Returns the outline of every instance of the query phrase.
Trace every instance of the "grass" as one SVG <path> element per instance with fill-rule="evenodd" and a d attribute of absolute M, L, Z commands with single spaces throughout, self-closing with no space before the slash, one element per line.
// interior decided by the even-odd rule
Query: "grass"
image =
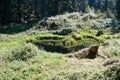
<path fill-rule="evenodd" d="M 0 79 L 3 80 L 13 80 L 11 79 L 18 80 L 24 79 L 27 80 L 33 79 L 36 80 L 60 80 L 58 79 L 67 80 L 78 80 L 80 79 L 87 80 L 85 79 L 90 80 L 88 79 L 94 80 L 98 79 L 99 76 L 104 76 L 103 74 L 103 73 L 107 67 L 106 68 L 101 65 L 100 60 L 97 61 L 97 59 L 93 60 L 81 60 L 81 62 L 77 61 L 73 62 L 74 60 L 69 61 L 63 54 L 53 53 L 47 52 L 42 50 L 38 50 L 37 54 L 33 57 L 29 58 L 25 61 L 14 60 L 10 61 L 9 60 L 9 52 L 12 50 L 8 49 L 10 50 L 6 53 L 2 53 L 0 59 L 2 60 L 0 60 L 2 64 L 0 67 L 1 68 L 0 75 Z M 21 49 L 18 47 L 20 44 L 17 43 L 17 44 L 14 49 L 14 51 L 19 51 L 16 49 Z M 100 77 L 101 80 L 107 80 L 104 78 L 109 77 L 107 78 L 112 79 L 108 76 L 106 76 L 104 77 Z M 112 72 L 113 76 L 113 80 L 114 79 L 114 75 Z M 21 47 L 25 45 L 23 45 L 21 44 Z M 80 65 L 80 63 L 84 64 L 82 65 Z M 32 49 L 34 49 L 33 47 Z"/>
<path fill-rule="evenodd" d="M 3 42 L 0 43 L 1 47 L 0 45 L 0 49 L 9 49 L 18 45 L 25 42 L 27 40 L 32 38 L 34 36 L 22 36 L 22 35 L 16 38 L 12 39 L 11 39 L 7 41 Z"/>
<path fill-rule="evenodd" d="M 77 26 L 81 28 L 78 31 L 67 34 L 61 35 L 63 34 L 58 34 L 58 35 L 49 31 L 48 32 L 40 33 L 39 29 L 39 27 L 41 31 L 44 26 L 41 27 L 40 23 L 34 25 L 34 29 L 30 23 L 29 25 L 25 24 L 18 25 L 14 26 L 10 26 L 2 27 L 0 29 L 1 34 L 0 35 L 0 70 L 1 68 L 0 75 L 0 80 L 32 80 L 30 79 L 37 80 L 107 80 L 107 79 L 111 80 L 115 80 L 115 78 L 119 78 L 119 70 L 120 72 L 119 66 L 115 65 L 111 65 L 103 66 L 104 62 L 106 62 L 106 60 L 100 58 L 96 58 L 92 60 L 87 59 L 83 59 L 79 60 L 75 58 L 69 58 L 65 57 L 65 54 L 58 53 L 56 50 L 63 51 L 67 49 L 72 55 L 76 49 L 79 50 L 82 48 L 80 46 L 90 47 L 89 46 L 96 44 L 100 45 L 101 44 L 104 46 L 101 52 L 104 53 L 110 57 L 116 56 L 119 57 L 120 55 L 120 51 L 119 49 L 120 45 L 119 38 L 120 38 L 118 33 L 115 34 L 111 32 L 111 28 L 98 30 L 96 29 L 91 29 L 93 25 L 93 23 L 97 21 L 98 18 L 92 19 L 87 20 L 85 21 L 81 19 L 82 16 L 80 16 L 80 20 L 72 18 L 72 13 L 71 16 L 67 13 L 67 20 L 68 21 L 64 22 L 64 19 L 66 15 L 57 16 L 58 18 L 58 23 L 61 25 L 59 22 L 62 22 L 63 27 L 72 27 L 67 24 L 71 24 L 76 22 L 80 24 Z M 45 51 L 44 47 L 40 47 L 39 48 L 40 44 L 44 44 L 46 46 L 50 49 L 55 51 L 56 52 L 51 52 Z M 98 37 L 96 35 L 98 31 L 103 31 L 103 34 Z M 33 44 L 31 44 L 36 42 L 38 44 L 37 46 Z M 46 24 L 44 28 L 48 27 Z M 76 16 L 76 13 L 74 13 L 73 18 L 75 14 Z M 28 30 L 26 30 L 30 28 L 32 29 Z M 49 19 L 48 22 L 49 24 Z M 111 75 L 113 76 L 108 76 Z"/>
<path fill-rule="evenodd" d="M 1 44 L 0 48 L 1 50 L 4 49 L 2 50 L 9 49 L 10 49 L 17 46 L 22 43 L 26 43 L 28 41 L 35 38 L 35 37 L 40 36 L 53 35 L 48 33 L 43 34 L 39 34 L 27 35 L 24 33 L 20 33 L 22 34 L 19 34 L 15 35 L 17 34 L 13 35 L 6 35 L 6 40 L 5 41 L 3 40 L 0 42 L 0 46 Z M 3 38 L 4 39 L 5 36 L 0 36 L 2 40 Z M 3 35 L 2 33 L 1 35 Z"/>
<path fill-rule="evenodd" d="M 0 58 L 1 58 L 2 66 L 0 66 L 1 70 L 2 69 L 0 73 L 0 79 L 3 80 L 3 79 L 10 80 L 14 79 L 15 80 L 19 80 L 23 79 L 27 80 L 32 79 L 49 80 L 56 80 L 61 79 L 65 80 L 74 79 L 79 79 L 78 75 L 83 74 L 83 73 L 78 71 L 80 71 L 81 70 L 77 67 L 79 66 L 70 65 L 68 59 L 62 54 L 44 51 L 40 49 L 41 50 L 37 50 L 36 55 L 25 60 L 20 60 L 15 58 L 13 59 L 9 60 L 13 55 L 16 56 L 15 54 L 17 54 L 19 54 L 17 58 L 20 57 L 21 51 L 22 53 L 25 52 L 21 50 L 25 50 L 26 53 L 26 49 L 24 49 L 25 43 L 29 47 L 28 43 L 25 42 L 29 41 L 28 42 L 32 40 L 37 40 L 43 43 L 44 42 L 46 42 L 44 43 L 52 41 L 57 43 L 65 41 L 66 46 L 64 47 L 67 48 L 74 47 L 74 46 L 79 43 L 81 44 L 85 44 L 85 40 L 86 42 L 90 41 L 91 43 L 91 40 L 86 38 L 82 37 L 84 36 L 79 34 L 77 36 L 78 39 L 76 39 L 71 35 L 66 35 L 64 36 L 60 35 L 56 35 L 49 33 L 40 34 L 26 35 L 24 32 L 23 34 L 7 35 L 6 40 L 0 42 Z M 75 42 L 75 45 L 71 45 L 71 41 Z M 81 75 L 83 79 L 85 78 L 84 75 L 83 76 Z M 29 48 L 33 51 L 34 48 Z M 12 54 L 10 53 L 12 52 L 16 53 L 14 54 Z M 87 71 L 85 70 L 86 71 L 84 74 L 87 74 Z M 36 47 L 32 43 L 33 47 Z M 5 52 L 3 51 L 1 51 L 1 50 L 5 50 Z M 68 66 L 71 66 L 69 69 Z M 0 37 L 3 38 L 3 36 Z M 21 47 L 18 46 L 22 45 L 21 46 Z M 94 40 L 93 38 L 92 40 Z M 25 58 L 27 58 L 26 56 Z M 84 70 L 82 71 L 84 72 Z"/>
<path fill-rule="evenodd" d="M 49 79 L 50 77 L 52 73 L 48 72 L 52 69 L 58 69 L 60 65 L 64 65 L 67 61 L 65 57 L 64 56 L 64 55 L 56 53 L 52 53 L 41 50 L 36 49 L 37 47 L 32 44 L 21 44 L 21 47 L 20 45 L 15 48 L 12 49 L 5 53 L 1 54 L 0 55 L 0 59 L 1 57 L 0 63 L 3 63 L 0 67 L 2 69 L 0 73 L 0 79 L 2 80 L 6 79 L 4 80 L 9 80 L 16 79 L 14 80 L 28 79 L 26 80 L 33 79 L 38 79 L 36 78 L 41 79 L 43 76 L 44 80 L 45 78 Z M 31 57 L 27 55 L 27 53 L 30 49 L 31 52 L 29 53 L 34 53 L 35 54 L 34 57 Z M 26 55 L 25 60 L 23 60 L 23 55 Z M 14 52 L 14 54 L 11 54 L 11 52 Z M 28 48 L 27 52 L 26 49 L 26 48 Z M 4 55 L 8 55 L 9 56 L 4 56 Z M 20 56 L 20 54 L 24 54 L 22 55 Z M 24 51 L 25 53 L 25 54 L 23 53 Z M 46 75 L 50 75 L 50 76 L 48 76 Z M 21 59 L 22 57 L 22 60 L 19 59 Z M 30 55 L 32 54 L 28 54 Z M 30 47 L 31 46 L 33 47 Z"/>

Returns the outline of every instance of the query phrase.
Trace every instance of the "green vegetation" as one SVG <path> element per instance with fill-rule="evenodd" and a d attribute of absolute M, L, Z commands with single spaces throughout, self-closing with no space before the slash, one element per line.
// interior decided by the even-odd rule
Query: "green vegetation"
<path fill-rule="evenodd" d="M 105 16 L 108 17 L 114 17 L 116 14 L 116 10 L 118 14 L 118 18 L 119 16 L 119 0 L 66 0 L 68 1 L 62 0 L 43 0 L 45 1 L 41 0 L 29 0 L 31 1 L 25 0 L 21 0 L 23 1 L 18 0 L 14 1 L 15 0 L 5 0 L 0 3 L 1 6 L 0 11 L 1 12 L 0 19 L 0 25 L 3 25 L 13 23 L 28 23 L 32 21 L 34 21 L 40 18 L 44 18 L 49 16 L 53 16 L 59 14 L 63 14 L 67 12 L 75 12 L 79 11 L 85 13 L 92 11 L 94 11 L 98 13 L 101 12 L 107 15 Z"/>
<path fill-rule="evenodd" d="M 66 53 L 76 50 L 80 50 L 76 48 L 78 48 L 79 45 L 79 47 L 81 46 L 82 48 L 83 44 L 85 48 L 86 47 L 96 43 L 97 44 L 102 43 L 102 38 L 96 36 L 90 33 L 84 32 L 81 33 L 73 33 L 69 35 L 63 35 L 49 34 L 40 35 L 35 38 L 37 39 L 31 40 L 29 41 L 33 41 L 31 42 L 36 43 L 40 45 L 46 49 L 47 47 L 50 51 L 51 47 L 52 47 L 56 48 L 53 50 L 56 52 L 60 52 L 61 49 L 61 51 L 65 50 L 64 51 L 66 50 L 65 54 Z M 60 49 L 59 50 L 59 51 L 56 50 Z"/>
<path fill-rule="evenodd" d="M 119 80 L 120 78 L 120 70 L 119 65 L 120 59 L 120 49 L 119 51 L 120 45 L 120 37 L 118 19 L 108 18 L 102 14 L 95 14 L 95 12 L 84 13 L 84 14 L 79 12 L 75 12 L 73 13 L 67 13 L 63 15 L 59 15 L 45 19 L 42 20 L 34 23 L 31 23 L 30 26 L 27 24 L 21 24 L 18 26 L 4 26 L 0 27 L 0 70 L 1 68 L 0 75 L 0 80 L 32 80 L 30 79 L 37 80 Z M 97 58 L 93 59 L 82 59 L 78 60 L 78 59 L 74 57 L 69 58 L 65 55 L 69 54 L 73 54 L 82 49 L 89 47 L 93 45 L 97 45 L 101 48 L 99 48 L 99 52 L 107 57 L 108 58 L 104 59 L 98 56 Z"/>
<path fill-rule="evenodd" d="M 46 71 L 48 71 L 55 68 L 56 70 L 59 65 L 67 63 L 66 62 L 66 60 L 63 55 L 55 53 L 51 53 L 40 50 L 38 50 L 38 48 L 32 44 L 22 44 L 13 49 L 7 52 L 0 51 L 1 55 L 0 53 L 1 62 L 0 60 L 1 65 L 0 78 L 2 80 L 11 80 L 15 79 L 16 80 L 24 79 L 28 79 L 28 80 L 32 78 L 33 79 L 40 79 L 44 78 L 44 80 L 46 75 L 46 78 L 50 78 L 51 74 L 49 71 L 49 73 Z M 46 74 L 47 72 L 48 74 Z"/>
<path fill-rule="evenodd" d="M 104 80 L 108 79 L 113 80 L 117 78 L 119 79 L 119 72 L 120 68 L 116 66 L 106 67 L 102 66 L 100 62 L 99 64 L 99 60 L 102 60 L 100 59 L 90 60 L 86 60 L 84 59 L 80 61 L 79 60 L 75 60 L 75 63 L 73 67 L 73 62 L 72 64 L 70 59 L 70 61 L 62 54 L 46 52 L 47 51 L 40 50 L 35 46 L 32 44 L 22 44 L 13 49 L 7 52 L 3 51 L 2 53 L 2 50 L 0 55 L 1 61 L 1 66 L 0 78 L 1 80 L 5 79 L 9 80 L 16 79 L 14 80 L 27 79 L 42 79 L 49 80 L 47 79 L 54 80 L 59 80 L 57 79 L 68 80 L 72 79 L 75 80 L 84 79 L 93 80 L 100 79 Z M 78 63 L 80 62 L 81 63 L 88 64 L 83 66 L 81 66 L 83 65 Z M 88 70 L 89 68 L 89 72 Z M 110 75 L 112 76 L 109 76 Z"/>
<path fill-rule="evenodd" d="M 120 0 L 1 0 L 0 3 L 0 80 L 120 80 Z"/>

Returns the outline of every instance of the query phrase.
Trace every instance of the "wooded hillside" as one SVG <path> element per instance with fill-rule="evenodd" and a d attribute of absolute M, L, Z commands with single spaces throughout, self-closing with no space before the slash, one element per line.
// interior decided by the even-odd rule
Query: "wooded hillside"
<path fill-rule="evenodd" d="M 100 12 L 108 14 L 109 18 L 113 14 L 119 18 L 120 9 L 119 4 L 120 4 L 120 0 L 1 0 L 0 5 L 0 24 L 2 25 L 12 23 L 21 23 L 21 22 L 23 23 L 43 18 L 50 16 L 56 15 L 58 14 L 62 14 L 66 12 L 78 12 L 76 11 L 83 12 L 89 12 L 91 10 L 95 10 L 95 12 Z"/>

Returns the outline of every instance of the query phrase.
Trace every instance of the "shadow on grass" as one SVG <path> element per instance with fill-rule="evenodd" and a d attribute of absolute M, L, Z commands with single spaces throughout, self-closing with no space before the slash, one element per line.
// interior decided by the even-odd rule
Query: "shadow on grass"
<path fill-rule="evenodd" d="M 38 21 L 34 21 L 27 23 L 23 23 L 14 25 L 0 26 L 0 33 L 5 34 L 13 34 L 22 32 L 27 30 L 33 27 L 33 25 L 37 23 L 39 21 L 37 20 Z"/>

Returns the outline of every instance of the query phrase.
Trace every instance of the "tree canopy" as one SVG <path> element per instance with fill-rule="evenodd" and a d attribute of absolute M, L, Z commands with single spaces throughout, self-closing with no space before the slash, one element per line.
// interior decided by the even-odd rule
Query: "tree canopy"
<path fill-rule="evenodd" d="M 90 9 L 94 9 L 96 11 L 106 12 L 108 11 L 114 13 L 112 14 L 117 14 L 118 18 L 120 17 L 119 15 L 120 11 L 120 5 L 119 7 L 120 1 L 120 0 L 1 0 L 0 7 L 0 24 L 5 25 L 3 24 L 15 23 L 19 23 L 29 21 L 35 20 L 39 18 L 42 18 L 55 15 L 60 14 L 67 12 L 76 12 L 78 11 L 83 12 L 87 12 L 88 8 Z"/>

